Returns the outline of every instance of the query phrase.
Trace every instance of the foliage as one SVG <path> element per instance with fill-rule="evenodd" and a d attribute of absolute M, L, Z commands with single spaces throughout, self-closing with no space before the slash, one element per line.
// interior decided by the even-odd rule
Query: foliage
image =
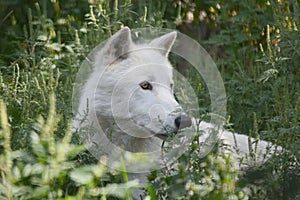
<path fill-rule="evenodd" d="M 124 26 L 135 28 L 148 26 L 176 28 L 197 39 L 206 38 L 202 42 L 216 60 L 225 81 L 228 99 L 228 109 L 231 127 L 238 132 L 257 136 L 284 147 L 284 154 L 278 155 L 262 168 L 250 170 L 244 174 L 232 167 L 232 159 L 221 152 L 215 152 L 203 159 L 198 158 L 196 145 L 192 144 L 185 154 L 179 159 L 178 170 L 167 168 L 153 174 L 147 190 L 151 199 L 159 199 L 166 195 L 173 199 L 292 199 L 299 197 L 300 121 L 300 79 L 299 62 L 300 58 L 299 9 L 299 1 L 261 1 L 213 0 L 209 1 L 175 0 L 115 1 L 109 0 L 42 0 L 38 1 L 20 0 L 0 0 L 0 100 L 0 141 L 0 168 L 1 172 L 0 185 L 1 199 L 105 199 L 111 196 L 123 199 L 130 198 L 130 193 L 140 186 L 135 181 L 123 183 L 119 182 L 120 173 L 112 172 L 115 178 L 108 174 L 108 168 L 94 160 L 90 154 L 82 150 L 76 135 L 71 135 L 70 129 L 72 88 L 77 70 L 87 54 L 97 44 Z M 201 100 L 203 112 L 207 111 L 209 100 L 201 83 L 201 79 L 187 72 Z"/>
<path fill-rule="evenodd" d="M 239 171 L 237 165 L 235 165 L 233 159 L 227 154 L 220 152 L 216 149 L 207 156 L 201 159 L 200 160 L 199 155 L 201 150 L 198 142 L 198 138 L 197 135 L 188 150 L 180 157 L 178 166 L 170 166 L 156 173 L 157 179 L 153 181 L 153 185 L 151 186 L 157 193 L 156 195 L 152 194 L 150 199 L 162 199 L 166 196 L 171 199 L 245 199 L 249 197 L 250 193 L 246 187 L 242 188 L 238 186 L 238 175 Z"/>
<path fill-rule="evenodd" d="M 62 139 L 56 141 L 55 134 L 58 125 L 59 119 L 55 110 L 55 99 L 52 93 L 49 98 L 49 112 L 46 120 L 40 116 L 30 134 L 31 139 L 30 143 L 30 147 L 27 151 L 21 150 L 12 151 L 11 147 L 10 134 L 11 131 L 9 126 L 5 103 L 0 99 L 1 116 L 0 118 L 1 124 L 1 140 L 3 153 L 0 156 L 1 168 L 0 199 L 59 199 L 65 197 L 69 199 L 93 199 L 99 197 L 104 199 L 108 196 L 113 196 L 125 199 L 130 197 L 130 192 L 138 187 L 137 181 L 132 181 L 121 184 L 108 184 L 104 187 L 104 181 L 108 180 L 107 168 L 100 162 L 96 164 L 87 166 L 80 166 L 74 157 L 84 150 L 84 146 L 71 144 L 72 133 L 69 125 Z"/>

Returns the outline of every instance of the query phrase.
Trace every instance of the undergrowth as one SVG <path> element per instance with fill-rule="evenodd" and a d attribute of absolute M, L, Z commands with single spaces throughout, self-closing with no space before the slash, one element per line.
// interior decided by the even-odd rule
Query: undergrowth
<path fill-rule="evenodd" d="M 109 169 L 102 163 L 95 160 L 81 145 L 77 136 L 72 134 L 70 128 L 72 116 L 72 90 L 78 68 L 89 52 L 98 44 L 124 26 L 135 28 L 151 26 L 155 27 L 176 28 L 197 39 L 204 38 L 203 44 L 215 59 L 224 79 L 228 100 L 228 128 L 239 132 L 270 141 L 285 148 L 283 153 L 276 156 L 262 167 L 242 172 L 233 167 L 231 158 L 217 151 L 202 159 L 197 158 L 197 146 L 194 142 L 183 156 L 179 159 L 178 170 L 167 168 L 152 174 L 147 190 L 150 199 L 160 199 L 164 197 L 171 199 L 296 199 L 300 197 L 299 163 L 300 141 L 300 79 L 299 62 L 300 58 L 299 1 L 251 1 L 243 2 L 234 0 L 216 1 L 127 1 L 92 0 L 86 1 L 64 0 L 18 1 L 1 0 L 0 5 L 0 127 L 0 199 L 105 199 L 110 198 L 131 199 L 131 192 L 142 186 L 135 181 L 122 183 L 121 179 L 125 180 L 124 175 Z M 192 77 L 197 90 L 203 111 L 207 111 L 209 96 L 203 94 L 206 90 L 200 87 L 201 78 Z"/>

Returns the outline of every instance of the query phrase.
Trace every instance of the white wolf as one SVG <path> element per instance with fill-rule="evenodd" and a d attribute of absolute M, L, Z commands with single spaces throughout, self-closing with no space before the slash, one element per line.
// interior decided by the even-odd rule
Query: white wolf
<path fill-rule="evenodd" d="M 102 155 L 111 156 L 116 160 L 126 152 L 131 152 L 135 153 L 144 152 L 156 155 L 160 152 L 163 140 L 170 134 L 175 134 L 184 128 L 191 126 L 192 120 L 183 113 L 181 107 L 174 97 L 173 92 L 173 87 L 174 83 L 173 78 L 172 67 L 168 59 L 168 55 L 177 35 L 175 31 L 156 38 L 146 44 L 137 44 L 132 41 L 130 28 L 123 28 L 111 37 L 102 48 L 95 53 L 92 72 L 83 86 L 79 101 L 78 112 L 74 121 L 73 127 L 78 130 L 89 136 L 87 140 L 93 152 L 97 157 L 101 157 Z M 233 147 L 239 153 L 238 157 L 245 157 L 249 152 L 249 144 L 253 146 L 255 139 L 242 135 L 236 134 L 226 131 L 222 131 L 220 138 L 224 143 Z M 257 145 L 258 149 L 262 155 L 266 153 L 269 143 L 260 140 Z M 202 122 L 199 129 L 207 133 L 214 126 L 210 123 Z M 262 162 L 263 157 L 259 158 Z"/>

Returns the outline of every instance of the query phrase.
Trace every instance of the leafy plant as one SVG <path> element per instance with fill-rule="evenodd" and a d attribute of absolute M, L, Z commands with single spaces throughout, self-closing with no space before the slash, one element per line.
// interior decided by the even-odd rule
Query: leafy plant
<path fill-rule="evenodd" d="M 0 198 L 3 199 L 57 199 L 65 197 L 69 199 L 93 199 L 99 197 L 105 199 L 109 196 L 114 196 L 122 199 L 129 198 L 132 191 L 138 188 L 138 181 L 131 181 L 120 184 L 105 184 L 104 182 L 109 180 L 108 171 L 106 167 L 100 160 L 97 164 L 85 165 L 80 165 L 74 158 L 85 149 L 83 145 L 75 145 L 71 143 L 72 134 L 69 124 L 64 136 L 61 140 L 56 140 L 55 136 L 58 126 L 59 119 L 55 110 L 55 99 L 52 93 L 49 98 L 49 111 L 46 121 L 41 115 L 30 134 L 31 138 L 30 147 L 27 151 L 19 150 L 13 151 L 11 148 L 10 136 L 11 132 L 6 111 L 6 107 L 2 99 L 0 100 L 1 142 L 2 152 L 0 158 L 1 167 Z"/>
<path fill-rule="evenodd" d="M 179 159 L 178 170 L 170 168 L 154 173 L 147 189 L 150 198 L 158 199 L 166 196 L 179 199 L 294 199 L 299 197 L 299 169 L 300 95 L 299 62 L 300 58 L 299 18 L 299 3 L 295 1 L 251 1 L 243 2 L 234 0 L 190 1 L 159 0 L 153 1 L 127 1 L 96 0 L 82 1 L 68 0 L 16 1 L 0 0 L 0 99 L 0 133 L 0 168 L 1 172 L 0 185 L 1 199 L 83 199 L 130 198 L 132 191 L 140 186 L 136 181 L 120 183 L 120 177 L 125 176 L 113 171 L 109 175 L 107 168 L 92 157 L 80 144 L 78 137 L 70 132 L 72 88 L 78 68 L 89 52 L 100 42 L 122 27 L 138 28 L 148 26 L 177 28 L 195 37 L 209 39 L 204 44 L 215 59 L 224 78 L 228 99 L 228 109 L 231 128 L 240 133 L 249 133 L 283 147 L 283 153 L 270 160 L 264 167 L 251 169 L 244 173 L 233 168 L 230 156 L 226 156 L 221 152 L 214 152 L 206 158 L 199 159 L 197 152 L 197 144 L 193 143 L 184 155 Z M 205 93 L 205 84 L 201 84 L 201 78 L 193 76 L 193 71 L 184 71 L 199 97 L 204 113 L 208 111 L 209 106 L 208 97 Z M 205 38 L 200 36 L 205 31 Z"/>

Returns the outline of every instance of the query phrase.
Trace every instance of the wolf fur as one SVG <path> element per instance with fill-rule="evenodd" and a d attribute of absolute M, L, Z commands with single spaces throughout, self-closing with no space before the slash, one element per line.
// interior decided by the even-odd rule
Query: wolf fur
<path fill-rule="evenodd" d="M 83 86 L 79 101 L 78 111 L 73 124 L 73 128 L 84 133 L 94 130 L 97 134 L 86 134 L 91 136 L 87 139 L 89 145 L 99 156 L 113 154 L 119 149 L 129 152 L 137 153 L 142 152 L 147 152 L 156 154 L 160 152 L 163 140 L 169 134 L 175 133 L 186 127 L 191 125 L 191 122 L 205 133 L 209 133 L 211 129 L 215 128 L 213 124 L 203 122 L 196 124 L 196 120 L 192 120 L 182 113 L 182 108 L 175 99 L 173 93 L 173 87 L 174 83 L 173 78 L 172 67 L 168 59 L 168 55 L 176 39 L 176 32 L 169 33 L 154 39 L 148 43 L 144 44 L 136 44 L 132 41 L 130 29 L 125 27 L 112 36 L 107 42 L 95 55 L 93 63 L 93 69 L 86 82 Z M 264 141 L 259 141 L 253 138 L 224 130 L 220 130 L 219 136 L 224 145 L 231 147 L 229 152 L 235 154 L 238 162 L 242 159 L 245 166 L 253 165 L 249 159 L 243 159 L 250 155 L 249 147 L 255 149 L 259 153 L 255 163 L 263 163 L 268 156 L 263 155 L 270 155 L 274 149 L 270 148 L 271 143 Z M 115 147 L 111 150 L 107 143 L 113 143 Z M 98 134 L 97 130 L 102 130 L 103 134 Z M 121 156 L 121 154 L 116 153 L 116 157 Z"/>

